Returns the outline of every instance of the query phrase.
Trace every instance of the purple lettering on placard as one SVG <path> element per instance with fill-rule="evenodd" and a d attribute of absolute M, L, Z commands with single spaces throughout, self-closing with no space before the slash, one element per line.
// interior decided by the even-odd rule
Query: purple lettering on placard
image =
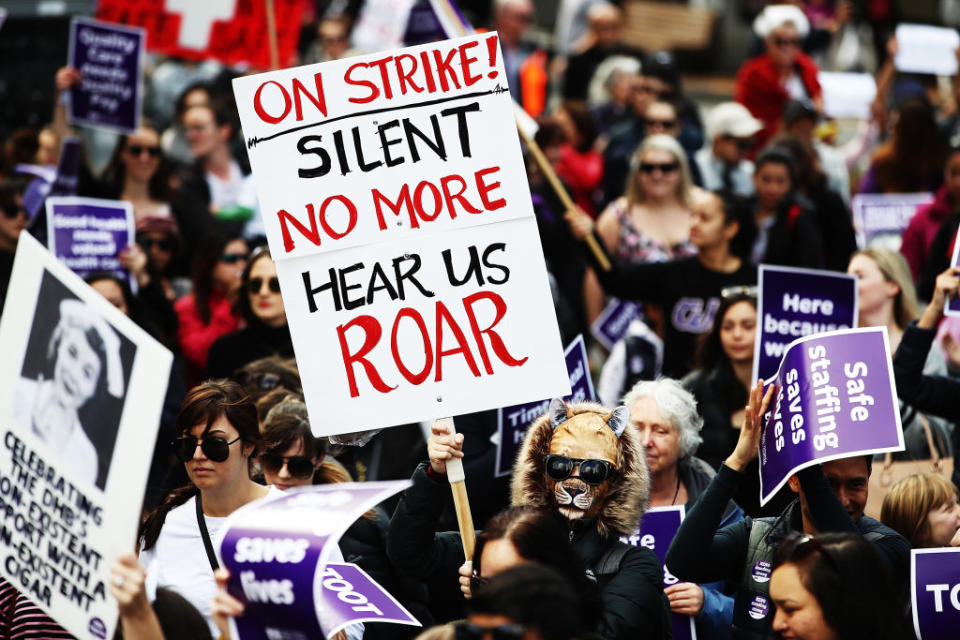
<path fill-rule="evenodd" d="M 681 581 L 671 574 L 665 564 L 666 553 L 684 518 L 685 510 L 683 506 L 672 506 L 670 507 L 652 507 L 644 513 L 639 529 L 630 537 L 621 537 L 621 541 L 634 546 L 648 548 L 656 554 L 663 568 L 664 578 L 664 588 L 676 584 Z M 671 613 L 673 636 L 674 640 L 697 640 L 694 618 L 690 616 Z"/>
<path fill-rule="evenodd" d="M 642 317 L 643 306 L 636 302 L 618 300 L 613 298 L 607 305 L 591 326 L 591 334 L 609 351 L 625 335 L 630 324 L 634 320 Z"/>
<path fill-rule="evenodd" d="M 132 205 L 128 202 L 72 197 L 51 197 L 46 199 L 47 231 L 47 242 L 49 250 L 69 268 L 82 277 L 95 272 L 111 272 L 122 278 L 130 277 L 120 264 L 118 254 L 135 241 Z M 131 286 L 135 288 L 136 283 L 131 278 Z"/>
<path fill-rule="evenodd" d="M 788 346 L 773 382 L 777 388 L 766 417 L 759 450 L 760 466 L 761 504 L 765 504 L 796 471 L 828 460 L 903 449 L 903 437 L 892 369 L 892 361 L 885 326 L 838 331 L 800 338 Z"/>
<path fill-rule="evenodd" d="M 132 133 L 139 127 L 142 97 L 141 80 L 142 60 L 145 30 L 75 17 L 71 23 L 69 63 L 82 74 L 81 82 L 70 89 L 69 119 L 71 123 Z"/>
<path fill-rule="evenodd" d="M 758 315 L 752 380 L 766 379 L 775 374 L 786 345 L 798 338 L 823 332 L 855 327 L 857 322 L 857 285 L 855 277 L 834 272 L 765 265 L 760 265 L 758 280 Z"/>
<path fill-rule="evenodd" d="M 418 626 L 422 626 L 395 598 L 354 563 L 330 563 L 325 565 L 320 577 L 322 596 L 319 603 L 320 617 L 323 621 L 328 635 L 335 633 L 349 624 L 365 622 L 387 622 Z"/>
<path fill-rule="evenodd" d="M 912 604 L 914 627 L 918 638 L 925 640 L 954 640 L 960 628 L 960 549 L 952 548 L 940 548 L 936 549 L 916 549 L 911 552 L 911 582 Z"/>
<path fill-rule="evenodd" d="M 546 412 L 551 399 L 521 404 L 498 409 L 498 441 L 495 476 L 500 477 L 510 473 L 522 442 L 531 423 Z M 572 393 L 562 399 L 567 402 L 595 401 L 596 397 L 589 369 L 589 365 L 583 336 L 579 335 L 565 350 L 565 359 Z"/>

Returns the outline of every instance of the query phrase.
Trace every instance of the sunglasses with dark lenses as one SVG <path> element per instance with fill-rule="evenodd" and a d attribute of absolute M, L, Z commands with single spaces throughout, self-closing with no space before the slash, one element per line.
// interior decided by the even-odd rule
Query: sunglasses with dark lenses
<path fill-rule="evenodd" d="M 230 445 L 242 440 L 239 436 L 230 442 L 217 436 L 205 438 L 201 441 L 192 436 L 182 436 L 175 439 L 172 444 L 178 459 L 185 463 L 193 458 L 198 444 L 205 457 L 214 462 L 223 462 L 230 456 Z"/>
<path fill-rule="evenodd" d="M 254 375 L 246 371 L 235 372 L 234 378 L 241 386 L 246 386 L 252 382 L 261 390 L 268 391 L 275 389 L 280 383 L 280 378 L 276 374 L 270 373 L 262 373 Z"/>
<path fill-rule="evenodd" d="M 598 485 L 605 482 L 615 468 L 609 461 L 593 459 L 572 459 L 565 456 L 551 454 L 546 457 L 545 469 L 547 476 L 556 481 L 561 481 L 571 477 L 575 468 L 579 468 L 578 478 L 590 485 Z"/>
<path fill-rule="evenodd" d="M 310 478 L 314 472 L 315 466 L 314 462 L 310 458 L 303 456 L 283 456 L 273 452 L 264 453 L 260 458 L 260 462 L 265 472 L 273 474 L 278 474 L 285 464 L 290 475 L 295 478 L 302 479 Z"/>
<path fill-rule="evenodd" d="M 657 120 L 647 119 L 646 124 L 651 127 L 658 126 L 667 129 L 674 127 L 677 123 L 676 119 L 670 120 Z"/>
<path fill-rule="evenodd" d="M 14 219 L 18 217 L 22 213 L 27 216 L 25 209 L 21 206 L 19 206 L 14 203 L 9 203 L 0 208 L 4 217 L 10 219 Z"/>
<path fill-rule="evenodd" d="M 259 294 L 264 284 L 264 279 L 259 277 L 249 279 L 247 287 L 250 294 L 253 295 Z M 270 293 L 280 293 L 280 285 L 277 277 L 271 277 L 267 282 Z"/>
<path fill-rule="evenodd" d="M 512 624 L 508 624 L 491 627 L 486 627 L 468 623 L 454 625 L 454 636 L 455 640 L 484 640 L 488 639 L 495 640 L 521 640 L 526 632 L 526 628 L 520 625 Z"/>
<path fill-rule="evenodd" d="M 174 250 L 174 244 L 172 240 L 166 238 L 158 239 L 147 237 L 142 237 L 137 240 L 138 243 L 144 251 L 149 251 L 152 247 L 156 247 L 161 250 L 169 252 Z"/>
<path fill-rule="evenodd" d="M 664 173 L 671 173 L 679 169 L 679 162 L 672 162 L 670 163 L 641 163 L 639 166 L 640 171 L 647 174 L 651 174 L 658 170 Z"/>
<path fill-rule="evenodd" d="M 242 261 L 247 261 L 249 257 L 250 253 L 225 253 L 221 255 L 220 260 L 225 263 L 229 264 L 233 264 Z"/>
<path fill-rule="evenodd" d="M 773 44 L 779 47 L 783 47 L 790 46 L 799 48 L 802 44 L 802 40 L 798 38 L 783 38 L 775 35 L 772 39 Z"/>
<path fill-rule="evenodd" d="M 156 158 L 160 156 L 161 152 L 161 148 L 157 146 L 130 145 L 125 148 L 129 152 L 134 156 L 139 156 L 145 152 L 152 158 Z"/>
<path fill-rule="evenodd" d="M 793 560 L 801 560 L 815 553 L 819 553 L 835 572 L 839 570 L 833 557 L 821 543 L 813 536 L 809 534 L 803 534 L 794 541 L 792 548 L 787 555 L 788 559 Z"/>

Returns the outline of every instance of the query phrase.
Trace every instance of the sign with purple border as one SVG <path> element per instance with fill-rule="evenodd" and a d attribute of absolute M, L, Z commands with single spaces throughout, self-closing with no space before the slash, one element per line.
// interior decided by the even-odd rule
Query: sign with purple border
<path fill-rule="evenodd" d="M 906 194 L 859 194 L 854 196 L 852 202 L 852 214 L 859 247 L 863 248 L 877 245 L 899 250 L 903 232 L 919 208 L 932 202 L 934 198 L 932 193 L 910 193 Z"/>
<path fill-rule="evenodd" d="M 857 323 L 857 282 L 855 277 L 835 272 L 760 264 L 758 278 L 758 324 L 756 333 L 752 380 L 767 379 L 775 374 L 786 346 L 797 338 L 822 332 L 855 327 Z"/>
<path fill-rule="evenodd" d="M 665 564 L 666 553 L 682 522 L 685 515 L 684 505 L 663 507 L 652 507 L 644 513 L 639 529 L 631 537 L 621 537 L 622 542 L 638 547 L 645 547 L 654 551 L 663 567 L 664 580 L 663 584 L 666 588 L 681 581 L 671 574 Z M 673 640 L 697 640 L 694 617 L 679 614 L 671 613 Z"/>
<path fill-rule="evenodd" d="M 510 474 L 521 444 L 531 423 L 546 412 L 551 399 L 515 405 L 498 409 L 498 438 L 495 476 L 499 477 Z M 567 402 L 595 401 L 596 396 L 591 377 L 584 339 L 581 334 L 565 349 L 565 360 L 572 393 L 562 398 Z"/>
<path fill-rule="evenodd" d="M 944 314 L 950 316 L 960 316 L 960 296 L 954 296 L 947 298 L 944 308 Z M 960 242 L 955 241 L 950 266 L 955 267 L 960 266 Z"/>
<path fill-rule="evenodd" d="M 279 497 L 255 503 L 236 511 L 225 524 L 226 532 L 218 552 L 222 565 L 230 570 L 229 593 L 245 604 L 245 615 L 231 620 L 232 635 L 239 640 L 267 640 L 277 637 L 329 637 L 345 625 L 375 616 L 377 620 L 415 624 L 404 610 L 365 574 L 361 575 L 342 565 L 335 565 L 332 571 L 326 571 L 327 561 L 343 532 L 368 509 L 409 485 L 407 481 L 316 485 L 290 491 Z M 387 619 L 396 613 L 399 620 Z"/>
<path fill-rule="evenodd" d="M 82 73 L 81 82 L 70 89 L 68 116 L 69 123 L 131 133 L 139 127 L 141 113 L 142 91 L 141 74 L 145 35 L 145 29 L 125 26 L 76 17 L 71 22 L 68 64 Z"/>
<path fill-rule="evenodd" d="M 960 627 L 960 548 L 935 548 L 933 549 L 916 549 L 911 551 L 911 594 L 914 628 L 918 638 L 925 640 L 952 640 L 956 638 Z"/>
<path fill-rule="evenodd" d="M 591 333 L 608 351 L 612 350 L 614 345 L 625 335 L 630 324 L 633 320 L 642 317 L 642 305 L 636 302 L 624 301 L 614 298 L 606 306 L 591 326 Z"/>
<path fill-rule="evenodd" d="M 51 197 L 46 198 L 47 226 L 47 241 L 49 250 L 69 268 L 82 277 L 91 273 L 104 271 L 113 273 L 124 279 L 131 277 L 120 265 L 118 253 L 135 241 L 133 208 L 129 202 L 76 197 Z"/>
<path fill-rule="evenodd" d="M 800 338 L 788 346 L 776 375 L 766 383 L 776 383 L 777 389 L 769 408 L 759 446 L 761 505 L 766 504 L 794 473 L 804 468 L 831 460 L 904 449 L 903 437 L 886 327 L 870 327 L 829 332 Z"/>

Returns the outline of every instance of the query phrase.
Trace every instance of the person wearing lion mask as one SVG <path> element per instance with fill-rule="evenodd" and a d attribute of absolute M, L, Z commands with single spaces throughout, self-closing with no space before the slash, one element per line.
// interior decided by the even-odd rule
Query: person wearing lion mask
<path fill-rule="evenodd" d="M 602 613 L 594 631 L 607 639 L 669 638 L 668 604 L 662 588 L 663 572 L 653 551 L 624 544 L 619 537 L 633 535 L 649 501 L 649 477 L 641 448 L 635 431 L 626 428 L 630 412 L 623 405 L 611 411 L 595 403 L 566 404 L 555 398 L 546 413 L 530 424 L 515 464 L 511 484 L 511 506 L 533 506 L 552 512 L 569 534 L 570 545 L 601 593 Z M 478 547 L 472 565 L 480 570 L 471 576 L 470 562 L 464 564 L 459 532 L 436 533 L 437 523 L 450 494 L 445 476 L 447 460 L 462 457 L 463 434 L 450 434 L 435 424 L 427 445 L 430 461 L 421 464 L 412 476 L 413 485 L 404 492 L 391 521 L 387 544 L 388 554 L 397 568 L 448 593 L 455 586 L 459 570 L 465 595 L 471 583 L 484 582 L 494 574 L 516 564 L 540 560 L 512 545 L 510 530 L 499 540 Z"/>

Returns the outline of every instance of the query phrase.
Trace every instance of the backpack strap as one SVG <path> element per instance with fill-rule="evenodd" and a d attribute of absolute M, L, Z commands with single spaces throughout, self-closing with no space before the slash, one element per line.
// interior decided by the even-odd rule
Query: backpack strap
<path fill-rule="evenodd" d="M 202 503 L 200 494 L 198 493 L 195 498 L 197 521 L 207 556 L 212 570 L 215 571 L 219 568 L 219 566 L 207 528 L 202 508 Z"/>
<path fill-rule="evenodd" d="M 590 569 L 594 576 L 598 579 L 602 576 L 606 576 L 616 574 L 619 570 L 623 559 L 627 553 L 631 550 L 631 546 L 616 539 L 615 544 L 610 545 L 604 553 Z"/>

